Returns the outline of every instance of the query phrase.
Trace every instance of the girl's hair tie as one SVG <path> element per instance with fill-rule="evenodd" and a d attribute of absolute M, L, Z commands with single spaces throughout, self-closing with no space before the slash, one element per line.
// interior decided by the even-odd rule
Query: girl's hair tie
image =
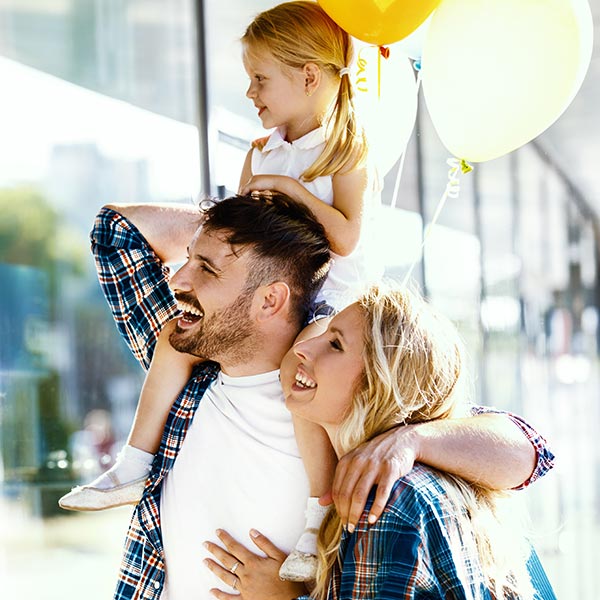
<path fill-rule="evenodd" d="M 351 72 L 349 67 L 343 67 L 339 72 L 339 76 L 340 78 L 344 76 L 345 75 L 350 75 L 350 71 Z"/>

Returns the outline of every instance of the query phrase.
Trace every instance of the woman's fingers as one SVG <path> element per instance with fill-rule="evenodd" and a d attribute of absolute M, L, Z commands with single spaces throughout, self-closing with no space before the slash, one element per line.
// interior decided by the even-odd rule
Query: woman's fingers
<path fill-rule="evenodd" d="M 261 550 L 270 558 L 272 558 L 278 561 L 283 561 L 287 555 L 270 541 L 268 538 L 255 529 L 250 529 L 250 535 L 255 545 Z"/>
<path fill-rule="evenodd" d="M 219 564 L 211 559 L 205 559 L 204 562 L 205 566 L 214 574 L 226 584 L 232 588 L 236 589 L 239 583 L 239 578 L 228 570 L 224 568 Z"/>
<path fill-rule="evenodd" d="M 255 555 L 243 545 L 233 538 L 229 533 L 219 528 L 216 533 L 219 538 L 223 543 L 228 552 L 234 557 L 234 561 L 237 560 L 244 564 Z"/>
<path fill-rule="evenodd" d="M 208 541 L 204 543 L 205 548 L 219 561 L 224 568 L 237 570 L 244 563 L 234 555 L 228 552 L 222 548 L 218 545 Z M 236 563 L 238 563 L 236 567 Z"/>

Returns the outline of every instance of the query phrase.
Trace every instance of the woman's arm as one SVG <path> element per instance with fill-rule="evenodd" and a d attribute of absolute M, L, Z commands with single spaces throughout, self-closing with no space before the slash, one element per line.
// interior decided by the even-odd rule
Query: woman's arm
<path fill-rule="evenodd" d="M 509 415 L 502 413 L 487 413 L 471 417 L 439 420 L 396 428 L 376 437 L 345 456 L 339 461 L 332 488 L 332 496 L 342 520 L 352 529 L 362 513 L 369 493 L 373 485 L 377 484 L 377 494 L 369 517 L 373 523 L 380 516 L 394 482 L 411 470 L 415 462 L 422 462 L 440 470 L 455 474 L 467 480 L 494 489 L 508 489 L 517 487 L 529 478 L 543 453 L 536 449 L 528 437 Z"/>

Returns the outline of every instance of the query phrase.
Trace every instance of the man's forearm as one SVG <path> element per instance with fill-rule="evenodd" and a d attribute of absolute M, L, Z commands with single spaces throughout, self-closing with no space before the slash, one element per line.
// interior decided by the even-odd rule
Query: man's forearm
<path fill-rule="evenodd" d="M 173 204 L 111 204 L 106 206 L 121 214 L 137 227 L 159 258 L 165 263 L 176 263 L 185 260 L 188 246 L 201 221 L 201 214 L 198 208 L 194 206 Z"/>
<path fill-rule="evenodd" d="M 413 426 L 418 440 L 417 460 L 440 470 L 455 474 L 467 480 L 495 489 L 509 489 L 519 486 L 530 477 L 536 465 L 536 451 L 521 429 L 506 415 L 489 413 L 466 418 L 437 420 Z"/>

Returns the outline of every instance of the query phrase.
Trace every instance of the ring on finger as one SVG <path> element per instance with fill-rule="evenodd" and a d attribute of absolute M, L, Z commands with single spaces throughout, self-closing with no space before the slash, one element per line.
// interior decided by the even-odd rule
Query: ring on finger
<path fill-rule="evenodd" d="M 237 584 L 239 580 L 238 577 L 234 577 L 234 580 L 231 586 L 234 590 L 237 590 Z"/>
<path fill-rule="evenodd" d="M 240 564 L 240 562 L 238 561 L 236 561 L 229 570 L 230 570 L 231 573 L 235 574 L 236 571 Z"/>

